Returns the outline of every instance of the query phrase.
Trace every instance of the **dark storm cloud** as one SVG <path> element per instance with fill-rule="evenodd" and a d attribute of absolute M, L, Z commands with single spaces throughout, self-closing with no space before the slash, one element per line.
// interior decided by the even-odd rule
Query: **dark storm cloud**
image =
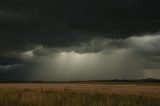
<path fill-rule="evenodd" d="M 65 46 L 72 45 L 78 42 L 82 42 L 86 40 L 95 36 L 101 37 L 120 38 L 128 37 L 134 35 L 140 35 L 144 33 L 151 33 L 159 31 L 160 23 L 160 16 L 159 11 L 160 9 L 158 5 L 160 1 L 142 0 L 66 0 L 53 0 L 55 1 L 49 0 L 24 0 L 22 1 L 18 0 L 12 1 L 14 0 L 9 0 L 5 1 L 1 1 L 0 8 L 0 32 L 1 36 L 0 37 L 1 41 L 0 46 L 5 50 L 9 49 L 10 50 L 14 48 L 16 49 L 20 48 L 25 47 L 29 44 L 43 44 L 49 46 Z"/>
<path fill-rule="evenodd" d="M 32 71 L 31 71 L 26 67 L 30 67 L 30 65 L 22 64 L 21 64 L 15 63 L 17 64 L 7 65 L 0 65 L 0 81 L 18 81 L 22 80 L 20 81 L 25 80 L 23 81 L 28 80 L 29 80 L 30 74 L 31 76 Z"/>
<path fill-rule="evenodd" d="M 69 52 L 73 51 L 80 54 L 87 53 L 98 53 L 104 51 L 111 51 L 115 49 L 133 49 L 135 54 L 141 57 L 149 57 L 145 60 L 150 62 L 148 67 L 155 67 L 159 66 L 153 62 L 160 60 L 154 58 L 160 55 L 159 42 L 159 37 L 144 38 L 146 37 L 135 38 L 132 36 L 144 36 L 148 34 L 147 36 L 153 36 L 153 33 L 159 32 L 160 26 L 160 16 L 159 12 L 160 8 L 159 6 L 160 2 L 159 1 L 149 0 L 22 0 L 1 0 L 0 3 L 0 58 L 0 65 L 2 65 L 0 70 L 7 71 L 3 69 L 9 66 L 8 65 L 22 64 L 27 65 L 31 63 L 33 65 L 35 61 L 33 60 L 42 57 L 49 56 L 54 53 Z M 144 39 L 151 39 L 151 41 L 142 43 Z M 15 66 L 13 70 L 18 70 L 20 66 Z M 15 75 L 22 72 L 17 71 L 17 73 L 14 71 Z M 31 73 L 30 71 L 27 73 Z"/>

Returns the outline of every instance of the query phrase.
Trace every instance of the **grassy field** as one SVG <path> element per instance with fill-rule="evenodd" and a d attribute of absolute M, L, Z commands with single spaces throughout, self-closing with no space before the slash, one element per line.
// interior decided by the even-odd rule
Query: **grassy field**
<path fill-rule="evenodd" d="M 50 84 L 42 83 L 18 83 L 20 84 L 8 83 L 7 84 L 3 83 L 5 84 L 0 84 L 0 106 L 160 106 L 160 86 L 156 84 L 103 84 L 86 84 L 66 83 L 56 84 L 48 83 Z"/>

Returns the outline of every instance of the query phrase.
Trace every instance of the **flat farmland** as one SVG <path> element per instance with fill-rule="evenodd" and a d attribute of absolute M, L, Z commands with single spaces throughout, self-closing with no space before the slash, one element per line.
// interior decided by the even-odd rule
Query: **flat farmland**
<path fill-rule="evenodd" d="M 0 105 L 7 106 L 60 106 L 160 106 L 160 84 L 144 83 L 137 84 L 135 83 L 130 84 L 128 83 L 1 83 L 0 86 Z"/>

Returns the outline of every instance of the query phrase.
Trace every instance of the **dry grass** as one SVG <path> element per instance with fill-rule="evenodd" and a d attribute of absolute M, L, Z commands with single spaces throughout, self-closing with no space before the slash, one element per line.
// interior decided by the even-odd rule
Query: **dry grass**
<path fill-rule="evenodd" d="M 0 84 L 0 106 L 160 106 L 159 98 L 160 92 L 160 86 L 154 85 L 147 85 L 125 84 Z"/>

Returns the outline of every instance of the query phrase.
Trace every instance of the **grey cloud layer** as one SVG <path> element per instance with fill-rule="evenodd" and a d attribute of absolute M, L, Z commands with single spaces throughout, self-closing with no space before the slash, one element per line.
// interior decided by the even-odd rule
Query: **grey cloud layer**
<path fill-rule="evenodd" d="M 28 61 L 33 61 L 38 63 L 34 70 L 32 74 L 32 79 L 53 80 L 79 80 L 102 79 L 117 79 L 115 78 L 124 79 L 132 79 L 150 77 L 154 77 L 158 78 L 160 75 L 158 70 L 160 69 L 159 65 L 160 63 L 159 53 L 160 51 L 159 47 L 160 35 L 159 34 L 155 35 L 145 35 L 141 37 L 131 37 L 127 39 L 117 39 L 119 40 L 111 39 L 94 39 L 89 42 L 81 43 L 78 45 L 65 48 L 46 48 L 42 46 L 38 46 L 33 49 L 20 53 L 20 58 L 25 59 Z M 155 73 L 152 75 L 153 71 Z"/>
<path fill-rule="evenodd" d="M 18 0 L 12 1 L 14 0 L 9 0 L 5 1 L 2 1 L 0 5 L 0 20 L 1 18 L 0 25 L 0 44 L 1 52 L 6 51 L 6 52 L 15 50 L 19 50 L 23 49 L 30 48 L 30 45 L 41 44 L 54 47 L 57 46 L 69 46 L 80 42 L 89 40 L 95 36 L 99 37 L 120 38 L 125 38 L 134 35 L 143 35 L 143 33 L 151 33 L 159 31 L 160 26 L 159 19 L 160 21 L 159 9 L 160 9 L 158 5 L 160 1 L 142 0 L 90 0 L 74 0 L 76 1 L 70 0 L 40 0 L 42 1 L 36 0 L 24 0 L 22 1 Z"/>
<path fill-rule="evenodd" d="M 21 76 L 25 75 L 25 80 L 65 80 L 84 80 L 107 79 L 135 79 L 139 78 L 139 79 L 147 77 L 153 77 L 158 78 L 160 77 L 159 72 L 160 67 L 159 66 L 160 62 L 159 53 L 160 49 L 157 49 L 160 47 L 159 43 L 160 39 L 159 33 L 154 35 L 146 35 L 139 37 L 134 36 L 126 39 L 121 39 L 99 38 L 95 38 L 88 42 L 84 42 L 74 45 L 67 47 L 59 47 L 53 48 L 45 47 L 42 45 L 38 45 L 29 50 L 25 50 L 22 52 L 18 52 L 12 55 L 12 56 L 17 58 L 19 60 L 24 61 L 23 66 L 19 66 L 13 67 L 17 64 L 0 66 L 2 71 L 3 68 L 1 79 L 6 75 L 4 79 L 11 75 L 11 73 L 14 73 L 10 79 L 18 78 L 24 80 Z M 11 68 L 7 71 L 6 69 L 8 66 Z M 26 71 L 20 71 L 24 69 Z M 31 64 L 33 65 L 28 65 L 28 63 Z"/>
<path fill-rule="evenodd" d="M 121 66 L 125 66 L 125 63 L 130 63 L 129 60 L 133 60 L 133 65 L 136 58 L 142 66 L 136 65 L 138 69 L 136 70 L 143 70 L 143 68 L 150 70 L 159 70 L 159 64 L 160 46 L 159 44 L 160 38 L 158 34 L 153 34 L 159 32 L 160 26 L 159 1 L 143 0 L 22 0 L 24 1 L 18 0 L 0 0 L 0 60 L 1 70 L 11 65 L 20 64 L 24 64 L 26 65 L 31 64 L 36 67 L 39 61 L 43 63 L 43 60 L 48 60 L 49 58 L 59 56 L 59 53 L 66 52 L 73 55 L 81 54 L 98 54 L 105 55 L 103 59 L 107 61 L 102 61 L 98 59 L 100 61 L 97 66 L 105 63 L 112 64 L 106 59 L 110 57 L 114 57 L 110 54 L 114 54 L 117 59 L 113 58 L 109 58 L 112 60 L 121 61 L 124 59 L 119 59 L 119 55 L 120 50 L 126 61 L 122 62 Z M 141 76 L 143 71 L 135 71 Z M 20 74 L 15 72 L 13 79 Z M 12 69 L 9 70 L 8 75 L 12 74 Z M 125 71 L 119 71 L 123 73 L 118 75 L 125 75 Z M 33 69 L 27 72 L 32 73 Z M 18 70 L 17 66 L 14 70 Z M 117 62 L 117 67 L 120 67 Z M 108 67 L 103 67 L 102 70 Z M 133 74 L 134 76 L 139 75 L 137 74 Z M 95 77 L 97 73 L 99 72 L 95 72 Z"/>

